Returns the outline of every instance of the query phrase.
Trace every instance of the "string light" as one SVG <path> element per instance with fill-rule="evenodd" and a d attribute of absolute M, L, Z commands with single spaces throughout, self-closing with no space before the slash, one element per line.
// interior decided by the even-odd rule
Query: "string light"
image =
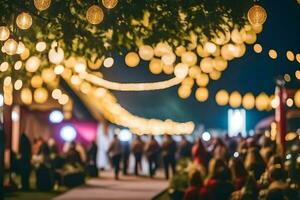
<path fill-rule="evenodd" d="M 194 131 L 195 125 L 193 122 L 178 123 L 168 119 L 164 121 L 156 119 L 147 119 L 136 116 L 132 114 L 126 110 L 119 104 L 114 96 L 110 92 L 106 90 L 105 94 L 101 97 L 97 97 L 97 101 L 90 101 L 90 95 L 95 94 L 94 90 L 91 90 L 88 94 L 84 94 L 79 92 L 78 88 L 70 86 L 76 94 L 80 96 L 86 104 L 89 107 L 97 110 L 103 114 L 106 119 L 113 123 L 121 126 L 126 127 L 133 133 L 141 135 L 144 134 L 160 135 L 163 134 L 190 134 Z"/>
<path fill-rule="evenodd" d="M 168 88 L 177 85 L 181 83 L 182 79 L 176 77 L 165 81 L 156 82 L 152 83 L 122 83 L 112 82 L 99 77 L 93 74 L 87 74 L 84 79 L 96 85 L 107 89 L 121 91 L 142 91 L 159 90 Z M 71 80 L 72 82 L 72 77 Z"/>

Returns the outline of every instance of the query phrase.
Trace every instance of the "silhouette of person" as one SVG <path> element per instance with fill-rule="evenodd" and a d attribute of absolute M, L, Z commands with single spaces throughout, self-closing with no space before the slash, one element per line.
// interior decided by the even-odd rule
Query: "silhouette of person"
<path fill-rule="evenodd" d="M 135 158 L 135 164 L 134 171 L 135 175 L 138 175 L 139 173 L 139 167 L 141 170 L 142 166 L 141 163 L 143 151 L 144 145 L 143 141 L 142 141 L 140 136 L 136 136 L 136 137 L 132 143 L 131 148 L 131 150 Z"/>
<path fill-rule="evenodd" d="M 31 155 L 32 151 L 31 148 L 31 144 L 27 136 L 26 136 L 24 132 L 21 136 L 20 141 L 20 146 L 21 158 L 20 160 L 22 168 L 21 173 L 21 179 L 22 189 L 25 190 L 29 190 L 30 186 L 29 182 L 31 169 Z"/>
<path fill-rule="evenodd" d="M 114 166 L 114 171 L 115 179 L 118 180 L 119 178 L 120 163 L 122 151 L 122 148 L 120 140 L 119 140 L 117 135 L 115 134 L 112 141 L 111 142 L 108 149 L 108 152 L 112 160 L 113 168 Z"/>
<path fill-rule="evenodd" d="M 169 179 L 169 167 L 171 166 L 172 171 L 173 175 L 175 172 L 176 162 L 175 155 L 177 148 L 176 142 L 173 139 L 171 135 L 165 135 L 165 137 L 162 144 L 162 153 L 164 166 L 165 178 L 168 179 Z"/>
<path fill-rule="evenodd" d="M 150 140 L 146 143 L 145 147 L 145 151 L 147 158 L 149 166 L 149 174 L 151 178 L 154 176 L 158 166 L 158 157 L 160 149 L 160 147 L 158 143 L 153 135 L 151 135 Z"/>

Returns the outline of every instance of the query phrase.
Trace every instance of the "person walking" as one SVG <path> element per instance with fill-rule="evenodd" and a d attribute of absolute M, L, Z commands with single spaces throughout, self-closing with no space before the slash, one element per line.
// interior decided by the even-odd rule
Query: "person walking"
<path fill-rule="evenodd" d="M 149 174 L 152 179 L 154 176 L 158 166 L 158 157 L 160 149 L 160 147 L 158 143 L 153 135 L 151 135 L 150 140 L 146 143 L 145 148 L 145 153 L 148 161 L 149 167 Z"/>
<path fill-rule="evenodd" d="M 113 166 L 114 168 L 114 175 L 116 180 L 120 179 L 119 178 L 120 163 L 122 152 L 122 146 L 117 134 L 115 134 L 112 141 L 111 142 L 108 149 L 109 156 L 111 157 Z"/>
<path fill-rule="evenodd" d="M 131 147 L 131 151 L 133 154 L 135 159 L 135 163 L 134 172 L 137 177 L 139 174 L 139 167 L 141 170 L 142 166 L 141 161 L 142 160 L 142 156 L 144 145 L 143 141 L 142 141 L 140 136 L 136 136 L 136 137 L 132 143 Z"/>
<path fill-rule="evenodd" d="M 182 135 L 181 140 L 179 144 L 178 149 L 179 158 L 182 159 L 187 158 L 191 158 L 192 143 L 188 141 L 186 137 Z"/>
<path fill-rule="evenodd" d="M 165 137 L 162 144 L 162 152 L 164 168 L 165 176 L 166 179 L 169 179 L 169 168 L 171 165 L 172 172 L 174 176 L 175 171 L 176 163 L 175 155 L 177 148 L 176 142 L 173 139 L 171 135 L 165 135 Z"/>

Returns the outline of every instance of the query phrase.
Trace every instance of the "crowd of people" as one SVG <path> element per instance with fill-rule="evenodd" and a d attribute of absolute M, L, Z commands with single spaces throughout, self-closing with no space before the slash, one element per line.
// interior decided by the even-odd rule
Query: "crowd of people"
<path fill-rule="evenodd" d="M 11 174 L 16 175 L 20 175 L 21 179 L 21 183 L 20 187 L 24 190 L 29 190 L 31 185 L 30 180 L 33 170 L 35 173 L 36 181 L 35 181 L 37 189 L 42 191 L 56 189 L 54 188 L 62 184 L 62 182 L 72 175 L 77 175 L 75 177 L 76 181 L 72 183 L 72 181 L 65 184 L 72 186 L 72 184 L 77 185 L 76 182 L 79 184 L 84 181 L 84 175 L 78 177 L 78 174 L 83 174 L 88 173 L 92 176 L 98 176 L 98 170 L 96 166 L 96 160 L 98 148 L 95 142 L 92 143 L 87 151 L 84 148 L 80 143 L 70 142 L 72 143 L 66 143 L 62 152 L 59 152 L 58 147 L 54 139 L 51 138 L 46 141 L 41 138 L 34 139 L 32 143 L 26 135 L 27 134 L 22 134 L 20 140 L 20 154 L 12 154 L 11 170 Z"/>
<path fill-rule="evenodd" d="M 185 190 L 183 200 L 189 200 L 256 200 L 260 199 L 269 200 L 295 200 L 300 198 L 299 193 L 300 176 L 299 159 L 300 153 L 298 137 L 293 145 L 289 149 L 287 154 L 279 154 L 277 150 L 278 146 L 276 142 L 267 137 L 258 134 L 253 137 L 245 138 L 240 136 L 233 138 L 226 137 L 222 140 L 221 138 L 214 138 L 211 142 L 204 144 L 199 138 L 192 149 L 192 158 L 196 167 L 189 171 L 189 187 Z"/>
<path fill-rule="evenodd" d="M 148 174 L 153 179 L 158 169 L 162 164 L 166 180 L 170 178 L 170 171 L 174 177 L 178 171 L 175 164 L 181 160 L 187 160 L 196 167 L 188 169 L 189 185 L 184 192 L 182 198 L 186 200 L 215 200 L 262 199 L 273 200 L 298 199 L 300 176 L 299 166 L 300 162 L 299 155 L 299 140 L 295 141 L 293 146 L 288 149 L 286 154 L 278 154 L 276 142 L 262 134 L 257 134 L 251 137 L 245 138 L 240 135 L 236 137 L 217 137 L 205 142 L 198 138 L 192 142 L 182 135 L 177 143 L 171 135 L 164 135 L 160 142 L 153 136 L 149 136 L 146 141 L 140 136 L 134 136 L 134 140 L 125 142 L 120 140 L 116 133 L 109 145 L 107 152 L 114 170 L 115 179 L 119 179 L 119 174 L 122 169 L 124 175 L 128 175 L 129 161 L 130 154 L 134 156 L 134 175 L 141 175 L 143 156 L 148 162 Z M 71 142 L 65 145 L 61 154 L 54 140 L 50 139 L 46 141 L 40 138 L 34 140 L 32 144 L 24 133 L 21 137 L 19 159 L 12 159 L 12 170 L 21 175 L 21 185 L 24 190 L 28 190 L 30 186 L 29 182 L 32 169 L 34 169 L 37 178 L 36 185 L 39 190 L 49 190 L 58 185 L 62 184 L 62 177 L 66 168 L 73 168 L 92 176 L 98 176 L 98 169 L 96 165 L 98 147 L 94 141 L 87 151 L 80 143 Z M 18 169 L 21 165 L 23 169 Z"/>

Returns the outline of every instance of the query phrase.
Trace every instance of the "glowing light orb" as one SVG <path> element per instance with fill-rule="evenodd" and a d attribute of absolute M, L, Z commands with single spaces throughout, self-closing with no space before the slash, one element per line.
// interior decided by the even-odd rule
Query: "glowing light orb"
<path fill-rule="evenodd" d="M 22 13 L 18 15 L 16 19 L 16 23 L 19 28 L 23 30 L 29 29 L 31 27 L 32 23 L 32 18 L 30 14 L 25 12 L 22 12 Z"/>
<path fill-rule="evenodd" d="M 108 68 L 112 67 L 114 63 L 114 59 L 112 57 L 109 57 L 105 58 L 105 59 L 103 63 L 104 67 Z"/>
<path fill-rule="evenodd" d="M 10 34 L 10 32 L 8 28 L 9 27 L 4 26 L 0 26 L 0 41 L 5 41 L 9 38 Z"/>
<path fill-rule="evenodd" d="M 59 123 L 63 121 L 64 117 L 63 113 L 62 112 L 58 110 L 56 110 L 52 111 L 49 115 L 49 121 L 52 123 Z"/>
<path fill-rule="evenodd" d="M 119 133 L 118 137 L 120 140 L 121 141 L 126 142 L 131 140 L 132 138 L 132 133 L 127 129 L 122 129 Z"/>
<path fill-rule="evenodd" d="M 71 142 L 75 140 L 77 135 L 76 129 L 72 126 L 71 125 L 67 125 L 63 127 L 62 128 L 60 131 L 60 137 L 66 142 Z"/>
<path fill-rule="evenodd" d="M 211 134 L 210 133 L 206 131 L 207 132 L 203 132 L 202 135 L 202 137 L 203 141 L 207 142 L 211 140 Z"/>

